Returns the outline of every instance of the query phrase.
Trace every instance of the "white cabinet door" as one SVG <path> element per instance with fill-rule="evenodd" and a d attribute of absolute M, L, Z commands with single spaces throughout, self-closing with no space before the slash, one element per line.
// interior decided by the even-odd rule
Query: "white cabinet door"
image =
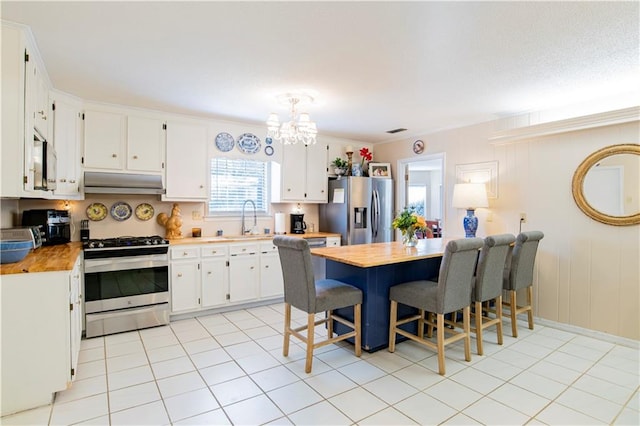
<path fill-rule="evenodd" d="M 80 196 L 81 156 L 81 145 L 80 147 L 82 122 L 81 121 L 81 109 L 79 104 L 68 101 L 62 98 L 57 98 L 54 102 L 54 110 L 53 115 L 54 119 L 53 140 L 56 150 L 57 158 L 57 185 L 54 194 L 55 198 L 64 198 L 62 197 L 76 198 Z"/>
<path fill-rule="evenodd" d="M 70 358 L 71 362 L 70 371 L 70 380 L 74 380 L 77 373 L 77 367 L 82 335 L 82 291 L 83 287 L 82 283 L 81 262 L 81 258 L 78 258 L 69 278 L 70 282 Z"/>
<path fill-rule="evenodd" d="M 125 151 L 126 127 L 126 115 L 118 113 L 99 111 L 85 110 L 84 155 L 84 164 L 85 168 L 120 170 L 124 169 L 125 163 L 124 159 Z"/>
<path fill-rule="evenodd" d="M 227 295 L 229 294 L 228 281 L 228 276 L 227 257 L 219 257 L 203 258 L 201 263 L 202 265 L 202 299 L 201 307 L 204 308 L 219 306 L 227 303 Z"/>
<path fill-rule="evenodd" d="M 167 125 L 166 135 L 167 139 L 166 180 L 166 194 L 161 198 L 165 201 L 183 201 L 187 200 L 202 201 L 207 200 L 207 178 L 208 174 L 207 161 L 207 127 L 203 125 L 170 121 Z"/>
<path fill-rule="evenodd" d="M 257 299 L 259 296 L 259 248 L 257 244 L 238 244 L 229 246 L 229 291 L 231 303 L 242 301 Z"/>
<path fill-rule="evenodd" d="M 262 252 L 260 259 L 260 298 L 266 298 L 282 296 L 284 293 L 284 288 L 282 270 L 278 253 L 277 252 L 266 254 Z"/>
<path fill-rule="evenodd" d="M 302 144 L 296 144 L 294 145 L 287 145 L 283 146 L 282 181 L 281 197 L 283 201 L 302 201 L 305 199 L 306 175 L 306 147 Z"/>
<path fill-rule="evenodd" d="M 341 246 L 341 237 L 326 237 L 326 246 L 329 247 Z"/>
<path fill-rule="evenodd" d="M 314 202 L 327 203 L 328 182 L 327 173 L 327 157 L 328 153 L 326 144 L 318 141 L 316 144 L 307 146 L 306 159 L 306 183 L 305 200 L 309 202 Z"/>
<path fill-rule="evenodd" d="M 150 172 L 161 172 L 164 164 L 164 124 L 162 120 L 150 118 L 129 115 L 127 119 L 127 170 Z"/>
<path fill-rule="evenodd" d="M 198 259 L 193 261 L 171 262 L 171 313 L 195 310 L 199 308 L 200 304 L 200 265 Z"/>

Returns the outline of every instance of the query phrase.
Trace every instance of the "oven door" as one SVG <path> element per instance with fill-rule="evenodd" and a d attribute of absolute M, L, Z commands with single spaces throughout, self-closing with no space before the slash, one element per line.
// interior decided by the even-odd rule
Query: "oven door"
<path fill-rule="evenodd" d="M 85 259 L 85 310 L 86 314 L 165 303 L 169 301 L 168 255 L 159 255 L 137 256 L 100 259 Z"/>

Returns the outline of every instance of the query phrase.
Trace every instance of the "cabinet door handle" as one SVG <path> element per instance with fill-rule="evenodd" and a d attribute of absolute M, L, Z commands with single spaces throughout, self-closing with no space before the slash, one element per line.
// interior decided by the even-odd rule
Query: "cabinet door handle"
<path fill-rule="evenodd" d="M 68 181 L 73 184 L 74 183 L 76 183 L 76 180 L 74 179 Z"/>
<path fill-rule="evenodd" d="M 187 252 L 183 252 L 183 256 L 188 256 L 188 253 Z"/>
<path fill-rule="evenodd" d="M 254 266 L 251 266 L 250 269 L 253 270 L 254 268 Z"/>
<path fill-rule="evenodd" d="M 116 158 L 117 156 L 117 154 L 112 154 L 112 158 Z"/>
<path fill-rule="evenodd" d="M 133 159 L 138 159 L 138 157 L 139 156 L 135 155 L 134 154 Z"/>
<path fill-rule="evenodd" d="M 268 269 L 269 267 L 269 265 L 265 265 L 265 269 Z"/>
<path fill-rule="evenodd" d="M 43 110 L 37 112 L 42 116 L 43 121 L 44 120 L 48 119 L 47 118 L 46 114 L 45 116 L 45 111 Z"/>
<path fill-rule="evenodd" d="M 182 277 L 182 273 L 178 273 L 177 275 L 178 277 Z"/>
<path fill-rule="evenodd" d="M 210 271 L 209 270 L 208 275 L 211 275 L 213 273 Z"/>
<path fill-rule="evenodd" d="M 203 187 L 203 185 L 200 185 L 199 188 L 202 189 Z"/>
<path fill-rule="evenodd" d="M 65 183 L 67 180 L 63 178 L 61 178 L 60 181 L 61 183 Z"/>

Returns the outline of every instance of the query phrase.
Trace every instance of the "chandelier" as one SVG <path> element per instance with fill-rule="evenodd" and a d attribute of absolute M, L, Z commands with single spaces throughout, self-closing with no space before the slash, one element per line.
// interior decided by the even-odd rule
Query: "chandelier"
<path fill-rule="evenodd" d="M 316 140 L 317 130 L 315 122 L 311 121 L 308 113 L 302 113 L 298 114 L 296 111 L 296 105 L 302 103 L 304 104 L 313 102 L 312 96 L 301 94 L 287 94 L 279 97 L 282 102 L 287 102 L 290 106 L 290 121 L 284 122 L 280 124 L 277 113 L 271 113 L 267 121 L 268 131 L 268 136 L 275 140 L 279 141 L 285 145 L 295 144 L 300 142 L 306 145 L 315 144 Z"/>

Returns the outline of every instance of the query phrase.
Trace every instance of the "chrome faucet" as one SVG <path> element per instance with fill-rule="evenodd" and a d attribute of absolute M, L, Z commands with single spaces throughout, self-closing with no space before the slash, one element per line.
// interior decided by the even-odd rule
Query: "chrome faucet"
<path fill-rule="evenodd" d="M 241 235 L 244 235 L 247 231 L 245 224 L 245 208 L 247 203 L 251 203 L 253 206 L 253 210 L 254 220 L 253 229 L 256 229 L 257 225 L 257 221 L 256 206 L 253 200 L 248 199 L 244 201 L 242 208 L 242 222 Z"/>

